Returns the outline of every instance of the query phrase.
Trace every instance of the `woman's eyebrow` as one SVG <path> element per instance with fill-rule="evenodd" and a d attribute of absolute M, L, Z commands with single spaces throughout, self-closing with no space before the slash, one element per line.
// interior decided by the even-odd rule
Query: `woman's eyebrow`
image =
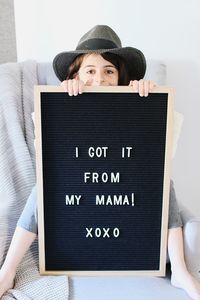
<path fill-rule="evenodd" d="M 91 67 L 95 67 L 95 65 L 88 65 L 84 66 L 84 68 Z"/>
<path fill-rule="evenodd" d="M 109 67 L 116 68 L 114 65 L 106 65 L 103 67 Z"/>
<path fill-rule="evenodd" d="M 111 65 L 105 65 L 102 67 L 106 68 L 104 67 L 108 67 L 117 68 L 115 66 Z M 84 66 L 84 68 L 91 67 L 96 67 L 96 65 L 88 65 Z"/>

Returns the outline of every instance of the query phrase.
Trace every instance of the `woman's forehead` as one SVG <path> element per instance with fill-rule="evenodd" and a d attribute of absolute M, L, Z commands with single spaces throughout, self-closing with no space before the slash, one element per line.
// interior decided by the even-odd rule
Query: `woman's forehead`
<path fill-rule="evenodd" d="M 110 62 L 104 59 L 101 55 L 101 54 L 92 53 L 90 54 L 86 54 L 83 59 L 81 66 L 81 67 L 92 66 L 103 66 L 101 67 L 109 66 L 113 66 L 114 68 L 114 65 Z"/>

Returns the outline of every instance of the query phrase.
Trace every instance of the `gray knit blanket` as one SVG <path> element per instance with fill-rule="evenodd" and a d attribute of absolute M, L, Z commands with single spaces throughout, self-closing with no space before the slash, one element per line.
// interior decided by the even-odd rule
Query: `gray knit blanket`
<path fill-rule="evenodd" d="M 0 267 L 5 258 L 18 219 L 21 213 L 32 188 L 35 184 L 35 162 L 34 139 L 34 128 L 31 116 L 33 109 L 33 87 L 38 83 L 36 62 L 31 61 L 20 63 L 9 63 L 0 65 Z M 14 288 L 8 291 L 2 298 L 4 300 L 12 299 L 23 300 L 43 300 L 68 299 L 69 295 L 68 288 L 68 278 L 65 276 L 40 276 L 38 269 L 38 245 L 35 241 L 25 256 L 17 271 Z"/>

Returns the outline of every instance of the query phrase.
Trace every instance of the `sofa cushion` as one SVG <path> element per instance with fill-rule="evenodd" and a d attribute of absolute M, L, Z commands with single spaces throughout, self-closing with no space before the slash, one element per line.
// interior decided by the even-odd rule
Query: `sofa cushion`
<path fill-rule="evenodd" d="M 190 299 L 184 291 L 176 288 L 171 285 L 169 278 L 147 277 L 91 277 L 73 277 L 69 279 L 69 285 L 71 300 L 123 300 L 121 299 L 130 300 L 146 300 L 144 299 L 153 300 L 175 300 L 188 300 Z"/>
<path fill-rule="evenodd" d="M 56 76 L 54 72 L 53 67 L 51 63 L 38 63 L 37 66 L 38 80 L 38 84 L 41 85 L 60 85 L 60 81 L 59 80 Z"/>

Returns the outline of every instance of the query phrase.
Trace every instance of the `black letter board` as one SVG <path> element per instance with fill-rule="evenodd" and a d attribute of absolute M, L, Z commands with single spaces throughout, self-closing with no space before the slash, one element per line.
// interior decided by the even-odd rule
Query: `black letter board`
<path fill-rule="evenodd" d="M 172 89 L 163 87 L 158 88 L 146 98 L 132 92 L 131 87 L 88 87 L 83 94 L 71 97 L 63 91 L 62 87 L 44 86 L 36 86 L 35 93 L 36 145 L 39 229 L 39 240 L 40 270 L 41 274 L 95 275 L 144 275 L 163 276 L 165 272 L 168 217 L 170 170 L 170 163 L 172 148 L 173 112 Z"/>

